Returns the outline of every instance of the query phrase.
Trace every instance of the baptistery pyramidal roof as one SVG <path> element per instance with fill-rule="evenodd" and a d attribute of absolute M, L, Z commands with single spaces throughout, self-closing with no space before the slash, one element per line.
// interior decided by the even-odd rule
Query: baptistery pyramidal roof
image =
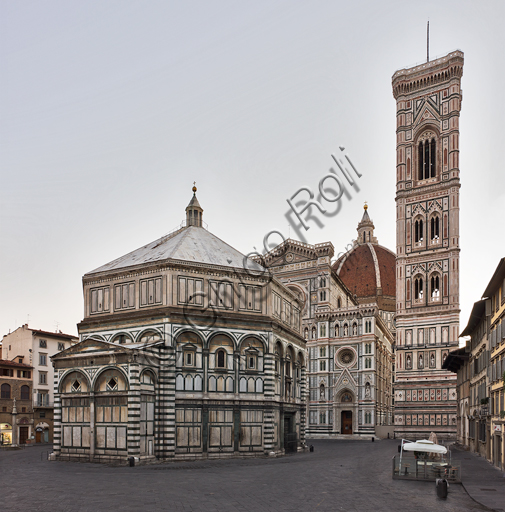
<path fill-rule="evenodd" d="M 264 268 L 258 263 L 253 261 L 210 232 L 204 227 L 202 218 L 203 211 L 196 197 L 197 188 L 193 186 L 193 195 L 186 209 L 186 220 L 183 226 L 175 231 L 91 271 L 86 275 L 118 270 L 148 264 L 174 261 L 175 262 L 194 263 L 217 266 L 260 271 Z"/>

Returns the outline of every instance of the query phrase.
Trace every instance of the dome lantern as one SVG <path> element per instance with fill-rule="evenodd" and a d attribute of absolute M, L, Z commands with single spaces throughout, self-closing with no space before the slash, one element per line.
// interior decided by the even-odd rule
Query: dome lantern
<path fill-rule="evenodd" d="M 196 196 L 196 190 L 197 192 L 196 183 L 195 181 L 192 189 L 193 195 L 186 209 L 186 226 L 202 227 L 202 220 L 203 210 L 200 205 Z"/>

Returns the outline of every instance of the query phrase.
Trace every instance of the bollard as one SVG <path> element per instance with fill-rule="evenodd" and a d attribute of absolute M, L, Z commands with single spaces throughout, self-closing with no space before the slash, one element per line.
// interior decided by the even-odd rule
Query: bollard
<path fill-rule="evenodd" d="M 310 452 L 314 452 L 314 446 L 312 445 L 310 445 L 310 450 L 309 448 Z"/>
<path fill-rule="evenodd" d="M 375 439 L 374 438 L 373 436 L 371 439 L 371 440 L 373 443 Z"/>
<path fill-rule="evenodd" d="M 130 467 L 134 467 L 135 465 L 135 458 L 133 457 L 129 457 L 129 465 Z"/>
<path fill-rule="evenodd" d="M 437 495 L 438 497 L 443 499 L 447 498 L 448 492 L 448 483 L 446 479 L 436 479 L 436 489 Z"/>

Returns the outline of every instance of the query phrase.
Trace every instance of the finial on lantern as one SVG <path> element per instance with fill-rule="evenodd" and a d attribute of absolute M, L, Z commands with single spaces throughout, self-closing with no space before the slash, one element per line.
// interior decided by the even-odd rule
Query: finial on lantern
<path fill-rule="evenodd" d="M 365 200 L 364 207 L 365 212 L 368 208 L 367 202 Z"/>
<path fill-rule="evenodd" d="M 196 184 L 196 181 L 194 181 L 194 185 L 192 189 L 192 190 L 195 194 L 197 190 Z"/>

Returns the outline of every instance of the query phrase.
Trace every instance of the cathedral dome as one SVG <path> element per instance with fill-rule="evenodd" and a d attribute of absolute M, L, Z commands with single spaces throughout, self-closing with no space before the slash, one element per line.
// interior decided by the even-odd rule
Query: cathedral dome
<path fill-rule="evenodd" d="M 360 303 L 378 302 L 380 309 L 395 311 L 396 283 L 395 269 L 396 265 L 396 255 L 388 249 L 378 244 L 377 240 L 374 236 L 374 226 L 368 215 L 366 205 L 362 220 L 358 225 L 358 238 L 354 243 L 353 248 L 337 260 L 332 267 L 353 295 L 354 294 Z"/>

